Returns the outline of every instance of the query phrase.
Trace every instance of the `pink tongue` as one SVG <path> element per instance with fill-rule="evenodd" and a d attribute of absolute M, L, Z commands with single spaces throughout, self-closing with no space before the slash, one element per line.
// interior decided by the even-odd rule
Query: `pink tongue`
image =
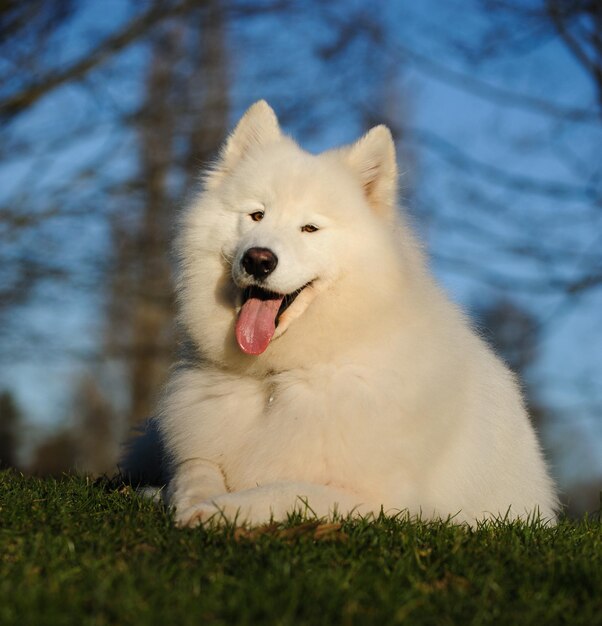
<path fill-rule="evenodd" d="M 254 355 L 259 355 L 265 351 L 275 331 L 275 320 L 284 296 L 271 299 L 261 299 L 254 297 L 249 298 L 242 306 L 236 325 L 236 337 L 239 345 L 243 352 Z"/>

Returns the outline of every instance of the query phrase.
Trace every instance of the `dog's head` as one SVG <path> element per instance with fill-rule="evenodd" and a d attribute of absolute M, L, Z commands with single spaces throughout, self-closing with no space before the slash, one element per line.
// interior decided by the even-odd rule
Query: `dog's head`
<path fill-rule="evenodd" d="M 355 295 L 358 300 L 369 296 L 371 285 L 382 271 L 384 241 L 394 227 L 397 185 L 397 175 L 394 146 L 389 130 L 383 126 L 376 127 L 351 146 L 317 155 L 307 153 L 281 131 L 275 114 L 266 102 L 260 101 L 248 110 L 226 142 L 216 163 L 206 174 L 202 194 L 186 213 L 178 248 L 181 258 L 180 292 L 183 321 L 202 350 L 214 357 L 234 348 L 240 354 L 259 355 L 272 349 L 270 344 L 302 320 L 308 310 L 346 276 L 361 286 Z"/>

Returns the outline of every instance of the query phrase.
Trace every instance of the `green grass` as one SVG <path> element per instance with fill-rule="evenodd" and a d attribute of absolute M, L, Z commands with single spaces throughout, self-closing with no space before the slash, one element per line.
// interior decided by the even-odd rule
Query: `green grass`
<path fill-rule="evenodd" d="M 550 529 L 537 524 L 490 524 L 471 530 L 444 523 L 420 523 L 384 518 L 372 523 L 357 521 L 328 526 L 300 521 L 249 532 L 226 529 L 176 529 L 166 511 L 138 497 L 129 489 L 73 477 L 60 481 L 25 478 L 11 472 L 0 473 L 0 624 L 28 625 L 73 624 L 178 624 L 424 624 L 432 625 L 511 624 L 602 624 L 602 526 L 598 520 L 565 521 Z"/>

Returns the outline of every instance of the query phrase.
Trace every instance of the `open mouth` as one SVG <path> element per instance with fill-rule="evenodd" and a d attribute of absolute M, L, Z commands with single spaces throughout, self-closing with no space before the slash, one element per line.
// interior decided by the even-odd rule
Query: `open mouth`
<path fill-rule="evenodd" d="M 290 307 L 302 290 L 312 283 L 307 283 L 307 284 L 291 293 L 283 295 L 268 291 L 256 286 L 247 287 L 243 292 L 242 301 L 242 307 L 250 299 L 255 298 L 261 301 L 279 301 L 280 303 L 275 319 L 275 325 L 278 326 L 281 315 Z"/>
<path fill-rule="evenodd" d="M 302 287 L 288 294 L 280 294 L 268 291 L 256 286 L 252 286 L 245 289 L 242 294 L 242 305 L 237 319 L 235 332 L 238 344 L 242 351 L 248 354 L 257 355 L 263 353 L 274 336 L 276 329 L 280 324 L 284 314 L 304 290 L 311 285 L 311 281 Z"/>

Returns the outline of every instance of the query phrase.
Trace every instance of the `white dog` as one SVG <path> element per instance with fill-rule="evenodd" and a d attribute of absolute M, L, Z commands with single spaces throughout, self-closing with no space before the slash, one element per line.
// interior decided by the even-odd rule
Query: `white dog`
<path fill-rule="evenodd" d="M 248 110 L 226 143 L 216 165 L 206 175 L 203 190 L 185 213 L 177 246 L 180 262 L 178 289 L 182 324 L 195 346 L 196 360 L 174 370 L 155 424 L 165 449 L 170 473 L 166 494 L 180 524 L 189 525 L 215 518 L 259 523 L 282 519 L 295 510 L 309 510 L 318 516 L 405 512 L 425 518 L 448 518 L 469 523 L 492 516 L 525 517 L 537 512 L 551 520 L 558 502 L 514 377 L 471 328 L 464 317 L 435 284 L 412 233 L 396 209 L 397 171 L 394 145 L 388 128 L 376 126 L 354 145 L 313 156 L 282 133 L 273 110 L 262 100 Z M 125 469 L 138 469 L 144 438 L 133 449 Z"/>

